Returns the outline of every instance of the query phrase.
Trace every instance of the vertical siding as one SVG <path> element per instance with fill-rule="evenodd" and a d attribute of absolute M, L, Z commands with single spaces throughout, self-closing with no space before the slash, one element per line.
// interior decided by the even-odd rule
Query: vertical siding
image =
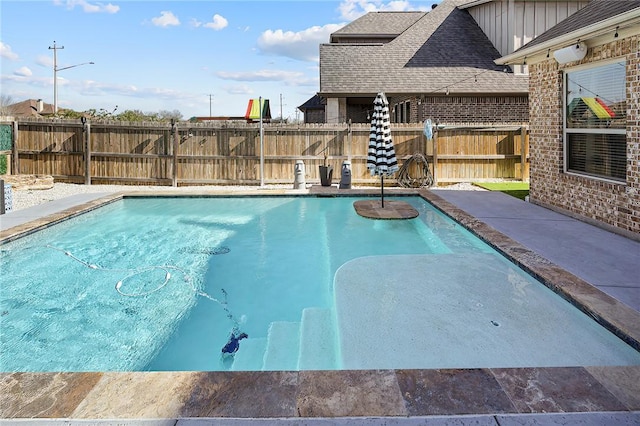
<path fill-rule="evenodd" d="M 549 1 L 521 0 L 512 2 L 514 10 L 509 10 L 509 0 L 498 0 L 470 8 L 469 12 L 483 31 L 499 52 L 503 56 L 511 53 L 588 4 L 588 1 Z M 513 40 L 512 50 L 510 52 L 509 39 Z M 509 18 L 510 11 L 513 15 L 511 23 Z"/>
<path fill-rule="evenodd" d="M 557 2 L 551 2 L 545 11 L 545 21 L 548 29 L 554 26 L 559 22 L 558 18 L 558 14 L 557 10 L 558 6 Z"/>

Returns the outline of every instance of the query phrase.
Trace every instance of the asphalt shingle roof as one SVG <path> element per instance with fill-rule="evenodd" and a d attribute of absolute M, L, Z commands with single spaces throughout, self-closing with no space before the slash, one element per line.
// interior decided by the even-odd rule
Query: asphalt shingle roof
<path fill-rule="evenodd" d="M 324 104 L 322 102 L 322 98 L 316 94 L 301 105 L 297 108 L 303 111 L 311 109 L 322 109 L 324 108 Z"/>
<path fill-rule="evenodd" d="M 640 7 L 640 0 L 592 0 L 589 4 L 548 30 L 519 49 L 520 50 L 532 47 L 596 23 L 621 14 Z"/>
<path fill-rule="evenodd" d="M 425 15 L 425 12 L 371 12 L 343 27 L 332 34 L 337 36 L 350 35 L 399 35 Z"/>
<path fill-rule="evenodd" d="M 434 9 L 426 13 L 393 40 L 385 44 L 320 44 L 320 95 L 373 95 L 382 90 L 390 94 L 401 94 L 443 92 L 448 87 L 451 94 L 481 94 L 528 93 L 528 80 L 526 76 L 506 72 L 492 61 L 501 56 L 466 10 L 461 10 L 456 7 L 469 2 L 461 0 L 445 0 Z M 385 12 L 379 12 L 377 19 L 384 16 Z"/>
<path fill-rule="evenodd" d="M 38 100 L 34 99 L 27 99 L 27 100 L 12 104 L 6 107 L 10 113 L 10 114 L 19 117 L 35 117 L 45 115 L 49 115 L 53 114 L 53 105 L 45 103 L 43 103 L 43 110 L 38 112 Z"/>

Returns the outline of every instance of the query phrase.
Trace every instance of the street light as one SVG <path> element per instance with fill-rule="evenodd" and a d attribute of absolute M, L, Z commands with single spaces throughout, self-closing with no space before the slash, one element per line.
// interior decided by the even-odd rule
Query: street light
<path fill-rule="evenodd" d="M 52 48 L 51 46 L 48 48 L 54 51 L 53 71 L 54 87 L 54 104 L 53 113 L 57 115 L 58 109 L 57 82 L 57 72 L 60 71 L 84 65 L 90 64 L 94 64 L 94 62 L 87 62 L 60 68 L 57 67 L 57 50 L 64 49 L 64 46 L 57 46 L 55 40 Z"/>

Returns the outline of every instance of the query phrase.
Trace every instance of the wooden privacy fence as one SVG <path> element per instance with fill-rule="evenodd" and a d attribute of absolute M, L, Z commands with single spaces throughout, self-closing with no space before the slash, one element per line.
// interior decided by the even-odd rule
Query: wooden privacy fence
<path fill-rule="evenodd" d="M 170 185 L 177 186 L 200 185 L 248 185 L 293 183 L 296 160 L 304 160 L 306 183 L 320 183 L 318 166 L 325 164 L 334 167 L 333 182 L 339 183 L 343 161 L 351 160 L 352 184 L 377 185 L 380 179 L 371 176 L 366 167 L 369 132 L 369 125 L 283 125 L 265 124 L 261 130 L 258 124 L 228 123 L 213 125 L 209 123 L 147 123 L 91 122 L 48 120 L 27 120 L 1 124 L 12 128 L 13 147 L 9 153 L 12 174 L 42 174 L 54 176 L 55 181 L 92 184 Z M 400 166 L 414 153 L 421 153 L 428 159 L 430 169 L 439 184 L 496 179 L 528 180 L 528 134 L 526 126 L 477 127 L 445 127 L 438 130 L 432 140 L 427 140 L 420 125 L 392 124 L 392 135 Z M 384 181 L 394 186 L 393 178 Z"/>

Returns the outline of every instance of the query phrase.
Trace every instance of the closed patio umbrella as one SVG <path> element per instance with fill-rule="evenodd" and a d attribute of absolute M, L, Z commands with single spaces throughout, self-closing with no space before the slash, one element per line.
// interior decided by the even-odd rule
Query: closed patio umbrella
<path fill-rule="evenodd" d="M 393 144 L 390 127 L 389 104 L 384 92 L 379 92 L 374 101 L 374 109 L 372 114 L 367 163 L 367 167 L 371 172 L 372 176 L 379 175 L 381 178 L 381 207 L 384 207 L 384 175 L 388 176 L 394 173 L 399 169 Z"/>

